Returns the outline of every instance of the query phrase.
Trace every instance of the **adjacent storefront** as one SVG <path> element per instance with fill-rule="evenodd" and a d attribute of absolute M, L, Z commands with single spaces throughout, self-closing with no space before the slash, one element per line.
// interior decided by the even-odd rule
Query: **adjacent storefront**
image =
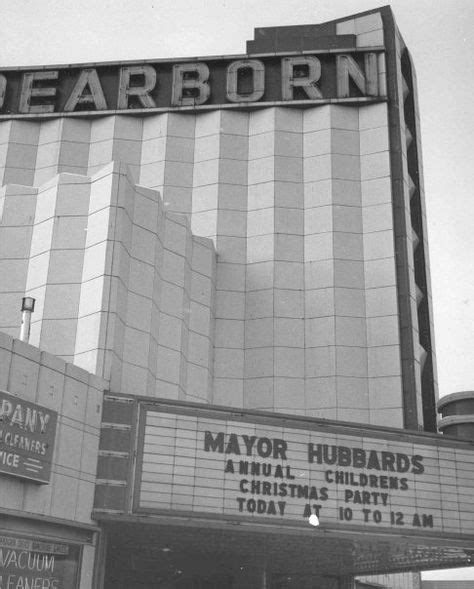
<path fill-rule="evenodd" d="M 2 334 L 0 340 L 2 375 L 8 375 L 7 390 L 0 390 L 0 589 L 76 589 L 93 586 L 93 566 L 99 528 L 90 518 L 94 489 L 98 439 L 103 390 L 103 381 L 27 344 Z"/>
<path fill-rule="evenodd" d="M 7 589 L 15 588 L 52 589 L 73 589 L 78 586 L 80 560 L 82 552 L 80 545 L 60 543 L 53 542 L 45 538 L 37 538 L 29 536 L 7 535 L 0 535 L 0 565 L 2 573 L 0 577 L 0 587 Z"/>

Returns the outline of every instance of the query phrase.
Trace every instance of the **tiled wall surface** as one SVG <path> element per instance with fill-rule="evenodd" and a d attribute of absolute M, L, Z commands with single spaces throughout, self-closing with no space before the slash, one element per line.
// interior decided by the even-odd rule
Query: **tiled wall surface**
<path fill-rule="evenodd" d="M 8 121 L 0 124 L 4 159 L 3 215 L 0 233 L 3 276 L 1 329 L 17 336 L 20 322 L 19 301 L 25 292 L 37 299 L 30 342 L 109 380 L 111 391 L 213 402 L 235 406 L 402 426 L 401 377 L 386 104 L 359 106 L 325 105 L 304 110 L 273 108 L 253 112 L 221 111 L 198 114 L 162 114 L 146 117 L 112 116 L 90 120 L 60 119 L 41 122 Z"/>
<path fill-rule="evenodd" d="M 336 30 L 338 35 L 351 34 L 356 36 L 356 47 L 371 47 L 384 45 L 384 34 L 381 14 L 376 12 L 362 16 L 355 16 L 354 18 L 345 20 L 337 23 Z"/>
<path fill-rule="evenodd" d="M 3 509 L 57 518 L 78 523 L 92 524 L 90 516 L 93 505 L 103 391 L 106 384 L 102 379 L 34 347 L 0 333 L 0 389 L 26 400 L 44 406 L 59 413 L 50 484 L 37 484 L 2 475 L 0 482 L 1 505 Z"/>
<path fill-rule="evenodd" d="M 6 186 L 3 199 L 2 236 L 5 276 L 13 276 L 2 281 L 2 330 L 18 335 L 19 305 L 23 291 L 37 300 L 31 327 L 31 343 L 108 380 L 113 390 L 154 396 L 159 381 L 159 395 L 184 398 L 184 391 L 189 390 L 189 399 L 208 400 L 211 359 L 211 306 L 213 298 L 214 251 L 211 241 L 192 236 L 186 217 L 170 213 L 165 215 L 159 194 L 154 190 L 135 185 L 125 165 L 111 162 L 90 177 L 62 172 L 35 189 L 12 185 Z"/>

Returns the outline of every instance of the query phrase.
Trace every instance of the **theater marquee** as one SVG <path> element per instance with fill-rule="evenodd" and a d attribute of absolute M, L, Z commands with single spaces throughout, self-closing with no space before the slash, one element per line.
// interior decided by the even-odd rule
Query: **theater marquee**
<path fill-rule="evenodd" d="M 402 534 L 474 535 L 474 453 L 471 446 L 431 435 L 417 435 L 391 429 L 367 428 L 288 418 L 237 417 L 233 414 L 164 409 L 144 404 L 141 413 L 134 511 L 146 513 L 170 513 L 243 520 L 256 523 L 306 524 L 312 514 L 317 515 L 322 526 L 362 526 L 374 530 L 397 530 Z"/>
<path fill-rule="evenodd" d="M 48 67 L 27 70 L 7 69 L 0 70 L 0 117 L 56 116 L 60 114 L 77 115 L 123 111 L 128 112 L 164 111 L 178 109 L 206 109 L 232 107 L 258 107 L 278 103 L 287 104 L 295 101 L 299 103 L 372 101 L 386 98 L 385 55 L 383 47 L 367 50 L 351 47 L 347 49 L 332 49 L 286 54 L 269 54 L 249 56 L 198 58 L 194 61 L 186 60 L 159 60 L 142 63 L 100 64 Z"/>

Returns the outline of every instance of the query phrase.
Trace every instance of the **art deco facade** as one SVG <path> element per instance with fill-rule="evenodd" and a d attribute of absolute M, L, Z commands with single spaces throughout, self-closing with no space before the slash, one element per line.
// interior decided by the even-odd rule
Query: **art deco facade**
<path fill-rule="evenodd" d="M 3 507 L 14 535 L 32 533 L 84 545 L 80 588 L 118 586 L 94 559 L 94 553 L 111 558 L 100 535 L 109 514 L 125 515 L 133 451 L 119 437 L 134 428 L 113 404 L 135 399 L 224 406 L 231 412 L 259 411 L 299 418 L 319 418 L 403 430 L 436 432 L 436 379 L 423 184 L 414 74 L 411 60 L 388 7 L 321 25 L 257 29 L 245 56 L 236 56 L 228 67 L 225 100 L 222 57 L 178 63 L 182 95 L 173 87 L 170 107 L 155 97 L 149 65 L 123 65 L 119 93 L 127 98 L 121 110 L 112 103 L 114 66 L 72 67 L 69 80 L 61 67 L 42 74 L 3 71 L 5 98 L 0 124 L 1 208 L 0 243 L 0 326 L 4 336 L 1 389 L 60 413 L 51 483 L 40 486 L 7 476 L 0 483 L 7 492 Z M 173 582 L 161 571 L 123 580 L 127 587 L 257 586 L 255 578 L 206 581 L 194 571 L 187 584 L 152 584 Z M 36 298 L 29 345 L 17 341 L 21 325 L 20 301 L 25 295 Z M 281 63 L 288 76 L 281 95 L 272 74 Z M 350 583 L 347 576 L 337 580 L 334 571 L 316 586 L 331 587 Z M 407 573 L 392 586 L 416 587 L 417 577 Z M 204 64 L 210 72 L 210 97 L 204 98 Z M 254 77 L 253 91 L 243 91 L 249 71 Z M 99 448 L 102 390 L 106 393 Z M 155 70 L 167 73 L 171 65 L 155 63 Z M 156 523 L 148 543 L 151 560 Z M 361 572 L 384 572 L 381 564 Z M 311 587 L 311 580 L 301 578 L 299 587 Z M 284 586 L 268 576 L 268 587 Z M 175 524 L 165 523 L 171 539 Z M 143 81 L 133 87 L 133 74 Z M 391 564 L 385 571 L 404 570 Z"/>
<path fill-rule="evenodd" d="M 6 120 L 2 122 L 3 181 L 2 254 L 5 275 L 15 277 L 2 283 L 2 330 L 16 337 L 20 322 L 18 299 L 25 293 L 38 299 L 29 342 L 111 381 L 110 390 L 387 425 L 434 430 L 434 398 L 425 223 L 411 68 L 408 54 L 397 35 L 386 37 L 393 70 L 388 76 L 390 100 L 384 99 L 385 82 L 380 82 L 380 99 L 336 101 L 294 108 L 221 109 L 96 117 Z M 334 38 L 350 36 L 357 47 L 384 47 L 381 14 L 377 13 L 332 24 Z M 256 53 L 293 48 L 302 28 L 304 40 L 318 34 L 318 26 L 258 31 L 248 50 Z"/>

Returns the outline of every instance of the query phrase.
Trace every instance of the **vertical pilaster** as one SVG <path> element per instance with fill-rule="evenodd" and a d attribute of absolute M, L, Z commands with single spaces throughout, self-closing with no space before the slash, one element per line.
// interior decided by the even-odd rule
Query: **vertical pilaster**
<path fill-rule="evenodd" d="M 221 111 L 197 116 L 192 228 L 193 233 L 210 239 L 214 242 L 218 253 L 216 272 L 214 352 L 214 375 L 213 402 L 238 407 L 243 406 L 244 382 L 244 328 L 246 240 L 247 222 L 246 214 L 247 200 L 248 113 Z"/>

